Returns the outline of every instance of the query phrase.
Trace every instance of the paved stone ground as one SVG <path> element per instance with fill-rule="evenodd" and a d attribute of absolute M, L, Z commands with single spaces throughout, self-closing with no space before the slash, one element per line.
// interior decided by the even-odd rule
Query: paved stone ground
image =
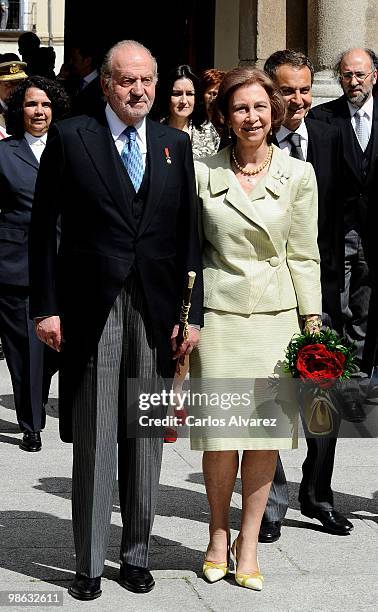
<path fill-rule="evenodd" d="M 117 584 L 118 553 L 121 531 L 119 504 L 115 494 L 110 541 L 104 574 L 102 598 L 93 602 L 77 602 L 65 592 L 75 568 L 70 518 L 70 493 L 71 447 L 60 442 L 58 436 L 56 383 L 53 388 L 41 453 L 28 454 L 19 450 L 18 443 L 21 436 L 17 429 L 9 376 L 3 360 L 0 364 L 0 459 L 1 473 L 0 522 L 0 591 L 62 592 L 65 612 L 81 609 L 111 611 L 124 609 L 137 612 L 152 611 L 230 611 L 241 612 L 253 610 L 258 612 L 357 611 L 378 610 L 378 456 L 376 439 L 339 440 L 333 482 L 336 506 L 350 518 L 356 527 L 352 534 L 342 538 L 325 533 L 316 521 L 308 520 L 300 514 L 297 497 L 305 444 L 302 439 L 298 451 L 282 453 L 290 488 L 290 505 L 280 541 L 270 545 L 260 545 L 260 564 L 265 577 L 264 591 L 258 593 L 236 586 L 232 576 L 212 586 L 203 580 L 200 570 L 207 541 L 208 510 L 201 470 L 201 454 L 189 451 L 187 439 L 165 447 L 160 499 L 153 533 L 151 567 L 156 580 L 156 588 L 148 595 L 132 595 Z M 240 519 L 240 480 L 238 480 L 231 511 L 232 535 L 236 535 Z M 31 610 L 36 608 L 6 605 L 6 610 Z"/>

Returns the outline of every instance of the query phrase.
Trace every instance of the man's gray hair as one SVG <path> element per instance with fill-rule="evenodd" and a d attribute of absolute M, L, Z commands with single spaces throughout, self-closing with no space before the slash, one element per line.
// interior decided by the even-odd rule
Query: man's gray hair
<path fill-rule="evenodd" d="M 133 40 L 123 40 L 118 42 L 112 47 L 108 51 L 105 56 L 101 68 L 101 78 L 105 81 L 109 81 L 111 77 L 112 71 L 112 63 L 113 57 L 115 52 L 126 47 L 132 48 L 136 48 L 142 50 L 150 56 L 153 65 L 153 69 L 154 77 L 157 81 L 158 76 L 157 69 L 157 62 L 155 58 L 147 47 L 137 41 Z"/>
<path fill-rule="evenodd" d="M 349 53 L 354 50 L 354 48 L 350 48 L 340 54 L 333 68 L 333 72 L 335 79 L 339 79 L 341 75 L 341 64 L 345 56 Z M 371 70 L 373 71 L 378 68 L 378 58 L 374 51 L 369 48 L 362 48 L 371 59 Z"/>

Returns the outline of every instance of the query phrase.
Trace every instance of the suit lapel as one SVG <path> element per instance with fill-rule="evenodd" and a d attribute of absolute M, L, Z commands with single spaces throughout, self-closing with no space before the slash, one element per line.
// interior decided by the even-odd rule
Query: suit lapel
<path fill-rule="evenodd" d="M 338 116 L 334 118 L 334 124 L 341 128 L 343 143 L 343 151 L 345 160 L 359 183 L 361 183 L 361 176 L 358 170 L 359 166 L 359 162 L 355 154 L 356 139 L 351 122 L 351 118 L 349 108 L 345 96 L 343 96 L 340 100 L 339 106 L 337 110 Z M 371 137 L 373 140 L 371 144 L 371 161 L 369 175 L 374 171 L 375 161 L 378 155 L 378 99 L 374 99 L 372 128 Z"/>
<path fill-rule="evenodd" d="M 266 176 L 265 189 L 272 195 L 279 198 L 281 194 L 287 190 L 287 182 L 290 177 L 289 163 L 289 156 L 285 153 L 281 152 L 280 148 L 274 146 L 272 159 L 269 170 Z"/>
<path fill-rule="evenodd" d="M 213 194 L 220 193 L 226 190 L 225 197 L 226 201 L 247 218 L 266 232 L 267 236 L 271 239 L 269 231 L 259 212 L 260 204 L 262 200 L 269 196 L 279 197 L 285 187 L 289 175 L 287 171 L 286 154 L 281 155 L 278 147 L 274 147 L 273 154 L 269 170 L 265 178 L 261 179 L 254 189 L 251 194 L 247 195 L 243 190 L 238 181 L 232 169 L 230 159 L 230 147 L 225 148 L 220 163 L 214 168 L 210 168 L 210 189 Z"/>
<path fill-rule="evenodd" d="M 237 179 L 231 167 L 230 154 L 230 147 L 227 147 L 221 151 L 220 161 L 217 160 L 217 166 L 213 169 L 210 165 L 209 176 L 210 190 L 213 195 L 221 194 L 222 192 L 226 192 L 224 196 L 226 201 L 248 219 L 263 229 L 269 235 L 267 228 L 257 211 L 256 207 L 250 200 L 249 196 L 244 192 Z M 265 194 L 265 190 L 259 190 L 259 183 L 254 190 L 254 194 L 258 189 L 260 194 L 256 194 L 255 200 L 263 198 Z"/>
<path fill-rule="evenodd" d="M 100 179 L 106 188 L 125 219 L 129 222 L 129 207 L 125 203 L 125 191 L 116 164 L 122 162 L 116 158 L 118 154 L 109 129 L 105 120 L 102 122 L 90 119 L 86 127 L 79 128 L 79 134 L 90 158 L 98 173 Z"/>
<path fill-rule="evenodd" d="M 371 138 L 373 139 L 372 141 L 371 158 L 371 162 L 369 166 L 369 172 L 368 180 L 369 182 L 375 172 L 376 161 L 378 156 L 378 99 L 374 98 L 373 114 L 372 129 Z"/>
<path fill-rule="evenodd" d="M 165 184 L 169 167 L 166 161 L 164 150 L 168 143 L 164 137 L 167 131 L 164 125 L 151 121 L 147 117 L 146 122 L 146 134 L 150 176 L 148 194 L 146 199 L 144 211 L 138 233 L 140 235 L 145 231 L 158 207 Z"/>
<path fill-rule="evenodd" d="M 17 139 L 9 141 L 10 146 L 11 146 L 14 154 L 23 161 L 34 168 L 38 171 L 39 167 L 39 164 L 28 143 L 25 138 Z"/>
<path fill-rule="evenodd" d="M 262 219 L 258 212 L 256 202 L 264 198 L 266 194 L 264 189 L 259 182 L 254 189 L 252 195 L 247 195 L 243 190 L 233 173 L 230 179 L 229 187 L 225 197 L 226 201 L 251 221 L 262 228 L 267 234 L 269 237 L 269 233 L 265 223 Z"/>
<path fill-rule="evenodd" d="M 340 128 L 342 137 L 344 158 L 349 168 L 359 183 L 362 181 L 358 171 L 359 164 L 355 153 L 356 149 L 355 136 L 351 121 L 351 117 L 346 97 L 342 96 L 339 101 L 339 104 L 336 110 L 337 115 L 333 118 L 333 123 Z"/>
<path fill-rule="evenodd" d="M 312 124 L 312 120 L 305 119 L 305 124 L 307 129 L 308 135 L 308 141 L 307 156 L 306 161 L 310 162 L 316 168 L 316 152 L 320 150 L 319 145 L 318 147 L 314 146 L 314 140 L 316 142 L 317 132 L 313 128 Z"/>

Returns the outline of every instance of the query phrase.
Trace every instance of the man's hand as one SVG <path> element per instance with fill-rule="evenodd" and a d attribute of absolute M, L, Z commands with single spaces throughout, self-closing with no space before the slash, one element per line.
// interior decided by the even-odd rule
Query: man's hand
<path fill-rule="evenodd" d="M 62 341 L 63 341 L 61 325 L 60 318 L 59 316 L 50 316 L 43 318 L 37 318 L 35 321 L 35 326 L 37 337 L 51 348 L 59 352 L 61 351 Z"/>
<path fill-rule="evenodd" d="M 194 327 L 190 325 L 188 327 L 188 333 L 189 331 L 188 339 L 183 341 L 179 348 L 177 345 L 176 339 L 178 332 L 178 325 L 175 325 L 171 337 L 171 343 L 173 354 L 173 359 L 178 359 L 180 364 L 184 364 L 185 356 L 190 354 L 194 348 L 198 345 L 200 337 L 200 331 Z"/>

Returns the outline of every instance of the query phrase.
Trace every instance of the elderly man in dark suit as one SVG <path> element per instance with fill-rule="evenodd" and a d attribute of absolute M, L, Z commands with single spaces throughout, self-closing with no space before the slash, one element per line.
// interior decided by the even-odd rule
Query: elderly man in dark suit
<path fill-rule="evenodd" d="M 342 333 L 341 292 L 344 280 L 341 194 L 341 139 L 339 131 L 335 128 L 324 129 L 321 123 L 306 117 L 311 106 L 314 69 L 309 59 L 301 53 L 291 50 L 282 50 L 274 53 L 267 60 L 264 68 L 279 88 L 287 103 L 287 114 L 284 124 L 276 134 L 276 144 L 290 155 L 313 164 L 318 184 L 318 241 L 321 260 L 321 274 L 323 323 Z M 318 519 L 328 531 L 341 535 L 346 534 L 354 527 L 346 518 L 334 509 L 331 485 L 338 426 L 333 430 L 333 437 L 320 438 L 306 437 L 308 452 L 302 468 L 303 476 L 299 493 L 301 511 L 304 515 Z M 279 459 L 259 536 L 260 542 L 273 542 L 280 537 L 281 524 L 288 508 L 288 490 L 282 463 Z"/>
<path fill-rule="evenodd" d="M 198 341 L 203 298 L 194 173 L 190 141 L 186 133 L 151 121 L 146 117 L 153 103 L 157 78 L 156 61 L 144 46 L 134 41 L 121 41 L 108 52 L 102 68 L 102 83 L 107 102 L 105 112 L 97 118 L 83 116 L 67 120 L 54 127 L 46 147 L 37 183 L 31 238 L 32 311 L 40 339 L 61 352 L 60 420 L 62 438 L 67 441 L 73 438 L 73 523 L 76 553 L 77 573 L 69 591 L 73 597 L 86 600 L 99 596 L 109 530 L 118 451 L 119 492 L 123 525 L 120 584 L 133 592 L 146 593 L 154 587 L 154 580 L 148 569 L 148 550 L 156 503 L 161 462 L 163 433 L 157 438 L 152 426 L 141 434 L 128 428 L 134 417 L 126 389 L 127 379 L 146 379 L 149 387 L 154 380 L 160 385 L 173 376 L 175 363 L 172 357 L 188 354 Z M 188 338 L 177 348 L 175 340 L 184 284 L 188 270 L 194 270 L 198 276 L 192 297 Z M 61 241 L 57 257 L 54 227 L 59 214 L 61 218 Z"/>
<path fill-rule="evenodd" d="M 345 286 L 342 296 L 342 305 L 345 335 L 357 344 L 357 356 L 361 370 L 370 376 L 376 360 L 377 340 L 377 312 L 371 299 L 372 277 L 368 260 L 368 253 L 373 253 L 372 257 L 376 258 L 376 237 L 371 237 L 369 225 L 370 208 L 376 208 L 376 194 L 372 188 L 378 153 L 378 99 L 372 96 L 373 87 L 377 79 L 377 58 L 374 52 L 369 49 L 349 49 L 341 55 L 335 67 L 335 74 L 339 80 L 345 94 L 337 99 L 315 107 L 310 113 L 313 118 L 325 122 L 328 127 L 334 126 L 340 129 L 343 143 L 343 228 L 345 248 Z"/>
<path fill-rule="evenodd" d="M 37 338 L 33 324 L 29 319 L 29 292 L 28 239 L 35 185 L 41 156 L 45 146 L 48 130 L 52 121 L 61 118 L 68 113 L 68 97 L 57 84 L 41 77 L 25 78 L 9 98 L 6 115 L 7 129 L 12 136 L 0 142 L 0 183 L 1 201 L 0 224 L 0 336 L 12 381 L 17 418 L 23 435 L 20 445 L 22 450 L 34 452 L 41 449 L 41 432 L 45 423 L 45 410 L 43 404 L 47 399 L 55 356 L 52 350 L 45 347 Z"/>

